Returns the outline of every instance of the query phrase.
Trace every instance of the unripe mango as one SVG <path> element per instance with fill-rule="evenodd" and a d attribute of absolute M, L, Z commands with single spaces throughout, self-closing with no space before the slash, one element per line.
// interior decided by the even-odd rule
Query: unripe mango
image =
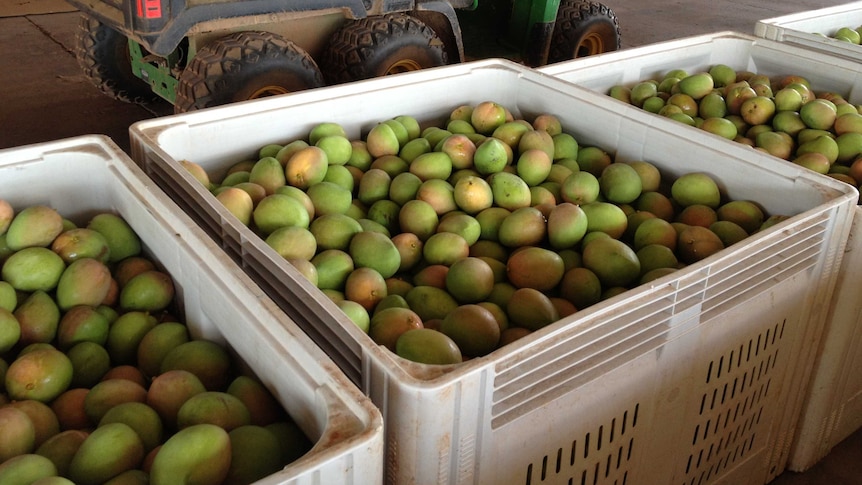
<path fill-rule="evenodd" d="M 53 464 L 49 459 L 37 454 L 22 454 L 8 460 L 0 464 L 0 483 L 7 485 L 28 485 L 42 478 L 50 477 L 56 475 L 57 471 Z"/>
<path fill-rule="evenodd" d="M 2 278 L 19 291 L 30 292 L 39 290 L 44 291 L 51 291 L 57 286 L 61 276 L 66 268 L 66 264 L 59 255 L 47 248 L 35 246 L 21 249 L 11 254 L 2 265 Z"/>
<path fill-rule="evenodd" d="M 141 311 L 130 311 L 120 315 L 110 327 L 105 347 L 109 352 L 113 365 L 136 364 L 138 346 L 144 337 L 157 323 L 156 318 L 147 312 Z"/>
<path fill-rule="evenodd" d="M 258 184 L 263 187 L 267 195 L 274 193 L 277 188 L 286 184 L 286 180 L 284 168 L 278 160 L 274 157 L 263 157 L 254 164 L 249 174 L 249 182 Z"/>
<path fill-rule="evenodd" d="M 198 424 L 179 431 L 166 441 L 155 456 L 150 472 L 151 485 L 173 485 L 178 483 L 177 478 L 182 477 L 181 483 L 185 485 L 209 485 L 223 482 L 230 468 L 231 456 L 231 446 L 228 432 L 217 426 L 210 424 Z"/>
<path fill-rule="evenodd" d="M 55 209 L 42 205 L 33 205 L 23 209 L 14 216 L 5 233 L 7 246 L 14 251 L 29 247 L 47 247 L 63 230 L 63 219 Z"/>
<path fill-rule="evenodd" d="M 77 485 L 99 485 L 121 473 L 139 467 L 143 460 L 145 452 L 141 440 L 136 432 L 130 427 L 123 423 L 109 423 L 95 429 L 83 442 L 73 457 L 69 467 L 69 476 Z"/>
<path fill-rule="evenodd" d="M 14 400 L 32 399 L 43 402 L 49 402 L 66 390 L 71 382 L 73 369 L 71 362 L 68 357 L 60 351 L 49 347 L 37 349 L 20 356 L 11 363 L 6 373 L 5 380 L 6 390 L 9 397 Z"/>
<path fill-rule="evenodd" d="M 0 463 L 19 455 L 32 452 L 35 447 L 36 431 L 34 423 L 24 411 L 11 407 L 0 407 Z"/>
<path fill-rule="evenodd" d="M 12 312 L 20 325 L 20 344 L 25 345 L 37 342 L 48 343 L 55 339 L 61 316 L 60 310 L 49 294 L 40 290 L 32 293 Z"/>
<path fill-rule="evenodd" d="M 721 200 L 721 195 L 718 186 L 708 174 L 697 172 L 682 175 L 674 181 L 671 188 L 671 192 L 673 199 L 683 207 L 691 205 L 700 204 L 713 208 L 717 208 Z"/>
<path fill-rule="evenodd" d="M 68 474 L 69 466 L 74 455 L 89 434 L 88 432 L 80 430 L 67 430 L 54 435 L 37 448 L 36 453 L 49 459 L 56 467 L 58 474 L 65 476 Z"/>
<path fill-rule="evenodd" d="M 138 255 L 141 251 L 141 241 L 129 224 L 121 217 L 115 214 L 109 213 L 100 213 L 93 217 L 86 227 L 102 234 L 107 241 L 110 250 L 109 262 L 117 262 L 130 256 Z"/>
<path fill-rule="evenodd" d="M 244 190 L 234 187 L 229 187 L 219 193 L 216 197 L 225 207 L 232 214 L 244 225 L 249 225 L 252 217 L 254 203 L 250 195 Z"/>
<path fill-rule="evenodd" d="M 698 100 L 713 91 L 714 86 L 714 80 L 708 72 L 700 72 L 682 78 L 677 85 L 679 89 L 679 91 L 690 96 L 696 100 Z"/>
<path fill-rule="evenodd" d="M 56 296 L 58 306 L 64 311 L 78 305 L 85 305 L 95 307 L 101 304 L 107 296 L 112 284 L 112 278 L 110 270 L 105 264 L 93 258 L 82 258 L 72 262 L 63 272 L 57 285 Z"/>
<path fill-rule="evenodd" d="M 121 290 L 119 298 L 120 308 L 127 311 L 142 311 L 155 312 L 166 309 L 169 304 L 173 301 L 175 294 L 172 278 L 165 271 L 151 270 L 142 273 L 129 280 Z"/>
<path fill-rule="evenodd" d="M 230 373 L 232 366 L 230 356 L 222 346 L 212 341 L 200 339 L 180 344 L 167 353 L 162 361 L 161 372 L 177 369 L 186 370 L 196 375 L 208 390 L 222 389 L 232 377 Z"/>
<path fill-rule="evenodd" d="M 498 172 L 490 176 L 487 180 L 491 188 L 495 205 L 510 210 L 514 210 L 523 207 L 529 207 L 531 202 L 531 196 L 529 187 L 525 181 L 516 175 L 508 172 Z"/>
<path fill-rule="evenodd" d="M 59 255 L 68 264 L 77 259 L 88 257 L 94 258 L 104 263 L 108 263 L 110 256 L 110 249 L 106 240 L 102 234 L 90 229 L 84 228 L 74 228 L 63 232 L 55 238 L 51 245 L 51 249 Z"/>

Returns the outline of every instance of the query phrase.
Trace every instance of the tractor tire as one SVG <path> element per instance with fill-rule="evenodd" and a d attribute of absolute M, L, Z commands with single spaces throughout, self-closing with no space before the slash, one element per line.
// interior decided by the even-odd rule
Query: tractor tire
<path fill-rule="evenodd" d="M 440 66 L 447 64 L 447 57 L 443 42 L 432 29 L 416 18 L 403 14 L 389 14 L 381 16 L 371 17 L 349 22 L 334 34 L 321 60 L 321 65 L 329 84 L 343 83 Z"/>
<path fill-rule="evenodd" d="M 610 8 L 598 3 L 587 0 L 562 0 L 559 7 L 552 38 L 548 59 L 549 64 L 606 52 L 617 51 L 620 47 L 620 29 L 616 15 Z"/>
<path fill-rule="evenodd" d="M 270 32 L 245 31 L 227 35 L 202 47 L 179 76 L 174 107 L 175 113 L 179 113 L 263 97 L 289 93 L 324 86 L 324 80 L 317 65 L 310 55 L 291 41 Z"/>
<path fill-rule="evenodd" d="M 129 52 L 128 39 L 122 34 L 88 15 L 82 13 L 75 36 L 75 55 L 78 63 L 87 78 L 105 94 L 115 99 L 132 103 L 147 103 L 157 99 L 158 95 L 153 92 L 149 84 L 133 74 Z"/>

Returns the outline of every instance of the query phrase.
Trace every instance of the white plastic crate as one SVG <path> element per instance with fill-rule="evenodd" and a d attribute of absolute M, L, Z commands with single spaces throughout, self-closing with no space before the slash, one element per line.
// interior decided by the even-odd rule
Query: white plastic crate
<path fill-rule="evenodd" d="M 543 72 L 604 94 L 615 84 L 632 85 L 641 80 L 661 76 L 669 70 L 679 68 L 694 72 L 708 69 L 712 64 L 723 63 L 735 68 L 772 76 L 795 74 L 808 78 L 815 91 L 833 91 L 841 94 L 851 103 L 862 104 L 862 67 L 858 62 L 798 46 L 731 32 L 720 32 L 715 34 L 685 38 L 544 67 Z M 813 376 L 794 441 L 791 447 L 787 468 L 794 471 L 805 471 L 828 454 L 832 448 L 862 426 L 862 375 L 858 372 L 862 350 L 862 303 L 858 297 L 856 280 L 862 269 L 862 206 L 854 210 L 854 219 L 822 343 L 813 369 Z M 717 143 L 735 144 L 695 128 L 685 127 L 692 135 L 714 138 Z"/>
<path fill-rule="evenodd" d="M 38 204 L 53 206 L 64 216 L 79 223 L 85 222 L 96 213 L 108 211 L 122 216 L 141 238 L 145 254 L 167 269 L 174 281 L 182 319 L 194 338 L 206 338 L 223 344 L 264 383 L 315 445 L 307 454 L 276 473 L 255 483 L 262 484 L 323 485 L 382 483 L 384 441 L 382 417 L 376 408 L 315 345 L 169 198 L 106 136 L 91 135 L 0 150 L 0 196 L 17 208 Z"/>
<path fill-rule="evenodd" d="M 130 129 L 133 158 L 229 252 L 382 409 L 386 428 L 386 484 L 612 484 L 703 483 L 720 480 L 736 484 L 761 484 L 783 468 L 771 450 L 785 448 L 799 408 L 798 396 L 815 353 L 808 346 L 819 339 L 839 260 L 857 194 L 851 187 L 739 146 L 713 143 L 710 138 L 690 137 L 671 120 L 655 120 L 647 114 L 508 61 L 488 60 L 398 75 L 135 123 Z M 667 178 L 698 170 L 714 175 L 729 198 L 757 200 L 770 212 L 794 217 L 685 269 L 583 310 L 484 356 L 448 368 L 409 363 L 376 344 L 315 287 L 221 206 L 179 163 L 182 159 L 193 160 L 218 177 L 231 164 L 255 154 L 260 146 L 303 138 L 314 124 L 329 120 L 342 124 L 350 138 L 360 138 L 377 122 L 407 113 L 428 124 L 442 123 L 455 106 L 496 99 L 522 118 L 552 112 L 581 144 L 609 148 L 619 161 L 647 160 L 656 164 Z"/>
<path fill-rule="evenodd" d="M 755 36 L 842 57 L 858 62 L 862 61 L 862 46 L 831 38 L 838 29 L 844 27 L 855 29 L 862 26 L 862 2 L 853 2 L 845 4 L 790 14 L 778 17 L 763 19 L 756 22 L 754 32 Z"/>

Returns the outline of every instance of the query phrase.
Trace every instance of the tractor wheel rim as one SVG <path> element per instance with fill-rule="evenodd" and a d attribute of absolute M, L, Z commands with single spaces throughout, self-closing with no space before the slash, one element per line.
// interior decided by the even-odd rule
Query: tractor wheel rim
<path fill-rule="evenodd" d="M 266 86 L 256 90 L 250 95 L 248 99 L 254 99 L 278 95 L 287 94 L 291 92 L 287 89 L 280 86 Z"/>
<path fill-rule="evenodd" d="M 582 40 L 578 46 L 576 53 L 576 57 L 583 57 L 598 54 L 604 52 L 604 41 L 601 35 L 597 33 L 590 33 Z"/>
<path fill-rule="evenodd" d="M 401 73 L 414 71 L 421 70 L 422 66 L 416 61 L 411 59 L 405 59 L 392 64 L 386 71 L 386 75 L 396 74 Z"/>

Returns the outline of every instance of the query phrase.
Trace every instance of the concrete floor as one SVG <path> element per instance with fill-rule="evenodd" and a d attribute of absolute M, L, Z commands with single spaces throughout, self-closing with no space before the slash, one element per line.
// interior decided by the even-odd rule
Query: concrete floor
<path fill-rule="evenodd" d="M 98 133 L 109 135 L 122 149 L 128 150 L 128 126 L 137 121 L 170 114 L 173 110 L 166 102 L 159 102 L 144 106 L 115 101 L 101 94 L 81 73 L 73 54 L 74 36 L 79 14 L 61 0 L 1 0 L 0 5 L 0 87 L 0 149 L 85 134 Z M 845 3 L 840 1 L 812 0 L 652 0 L 644 1 L 606 0 L 605 4 L 615 11 L 621 25 L 623 49 L 687 36 L 727 30 L 752 34 L 756 20 Z M 862 483 L 862 432 L 857 432 L 834 449 L 830 455 L 805 473 L 785 473 L 771 483 L 775 485 L 854 485 Z"/>

